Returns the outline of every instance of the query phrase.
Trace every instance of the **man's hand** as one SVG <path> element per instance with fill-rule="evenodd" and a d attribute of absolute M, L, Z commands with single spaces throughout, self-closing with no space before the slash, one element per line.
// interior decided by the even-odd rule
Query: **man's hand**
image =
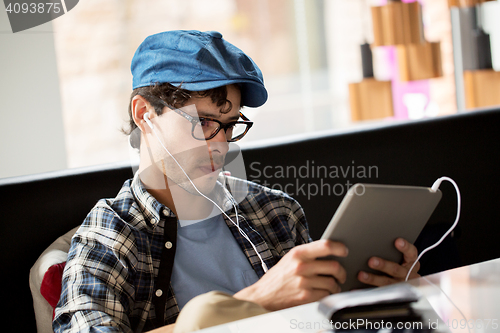
<path fill-rule="evenodd" d="M 368 263 L 369 267 L 387 274 L 388 276 L 377 275 L 365 272 L 361 272 L 357 275 L 360 282 L 375 286 L 383 286 L 399 282 L 404 281 L 409 270 L 418 257 L 418 252 L 415 246 L 402 238 L 398 238 L 395 242 L 395 246 L 404 256 L 403 264 L 399 264 L 376 257 L 370 258 Z M 418 271 L 420 267 L 420 263 L 417 263 L 408 278 L 411 279 L 419 277 Z"/>
<path fill-rule="evenodd" d="M 340 292 L 340 288 L 337 282 L 344 283 L 346 278 L 346 270 L 335 260 L 316 260 L 316 258 L 331 255 L 344 258 L 348 253 L 347 248 L 341 243 L 328 240 L 320 240 L 311 243 L 298 246 L 294 248 L 288 253 L 257 282 L 235 294 L 235 298 L 254 302 L 271 311 L 278 310 L 311 302 L 316 301 L 330 294 Z"/>

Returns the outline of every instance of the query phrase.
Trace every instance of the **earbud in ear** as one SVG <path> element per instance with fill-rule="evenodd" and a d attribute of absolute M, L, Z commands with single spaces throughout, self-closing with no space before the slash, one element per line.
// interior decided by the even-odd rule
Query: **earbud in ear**
<path fill-rule="evenodd" d="M 150 113 L 146 112 L 143 117 L 143 118 L 151 129 L 152 129 L 153 131 L 154 127 L 152 123 L 149 118 L 149 114 Z"/>

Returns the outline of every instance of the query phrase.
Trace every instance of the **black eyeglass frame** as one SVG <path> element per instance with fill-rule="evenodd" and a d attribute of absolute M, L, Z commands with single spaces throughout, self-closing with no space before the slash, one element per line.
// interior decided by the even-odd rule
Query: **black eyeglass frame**
<path fill-rule="evenodd" d="M 218 120 L 212 118 L 202 117 L 194 117 L 183 111 L 179 109 L 173 107 L 169 105 L 161 99 L 156 97 L 156 99 L 169 108 L 187 120 L 192 124 L 192 128 L 191 133 L 193 138 L 201 141 L 205 140 L 209 140 L 215 137 L 223 128 L 226 134 L 228 129 L 236 124 L 243 124 L 247 126 L 243 133 L 226 141 L 229 142 L 234 142 L 238 141 L 244 137 L 248 132 L 253 125 L 253 122 L 248 119 L 243 113 L 239 112 L 239 114 L 243 121 L 235 121 L 224 124 Z M 210 137 L 206 138 L 199 138 L 195 137 L 194 131 L 196 126 L 203 120 L 212 121 L 218 123 L 218 127 Z"/>

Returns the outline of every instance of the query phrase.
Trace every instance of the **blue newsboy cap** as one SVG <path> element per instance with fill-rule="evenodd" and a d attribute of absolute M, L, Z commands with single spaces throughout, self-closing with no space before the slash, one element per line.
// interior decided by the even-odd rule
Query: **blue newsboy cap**
<path fill-rule="evenodd" d="M 264 86 L 262 73 L 253 60 L 238 48 L 224 40 L 219 32 L 181 31 L 163 32 L 147 37 L 136 51 L 131 64 L 131 69 L 133 77 L 133 89 L 146 86 L 150 86 L 156 83 L 168 83 L 192 91 L 202 91 L 226 85 L 238 83 L 241 87 L 242 105 L 253 107 L 261 106 L 266 102 L 268 94 Z"/>

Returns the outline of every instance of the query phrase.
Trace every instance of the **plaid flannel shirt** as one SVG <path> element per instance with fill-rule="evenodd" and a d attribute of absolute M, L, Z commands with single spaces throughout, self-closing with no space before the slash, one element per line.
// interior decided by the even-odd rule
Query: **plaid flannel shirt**
<path fill-rule="evenodd" d="M 169 251 L 164 243 L 167 223 L 178 223 L 175 215 L 165 206 L 157 201 L 144 187 L 137 174 L 134 178 L 126 181 L 116 198 L 100 200 L 86 218 L 72 240 L 62 283 L 62 294 L 55 312 L 53 327 L 55 332 L 140 332 L 150 330 L 158 326 L 155 308 L 155 299 L 158 295 L 156 287 L 162 254 L 173 257 L 176 251 Z M 220 176 L 225 186 L 218 182 L 222 194 L 219 201 L 232 220 L 236 218 L 228 188 L 235 194 L 235 189 L 249 189 L 237 207 L 240 226 L 255 245 L 268 268 L 273 267 L 292 247 L 311 241 L 305 216 L 299 204 L 287 194 L 232 177 Z M 264 274 L 260 260 L 252 247 L 241 235 L 231 221 L 224 217 L 225 221 L 259 278 Z M 175 323 L 179 310 L 171 283 L 167 281 L 169 291 L 163 295 L 166 304 L 163 319 L 166 324 Z M 168 237 L 176 239 L 176 232 Z"/>

